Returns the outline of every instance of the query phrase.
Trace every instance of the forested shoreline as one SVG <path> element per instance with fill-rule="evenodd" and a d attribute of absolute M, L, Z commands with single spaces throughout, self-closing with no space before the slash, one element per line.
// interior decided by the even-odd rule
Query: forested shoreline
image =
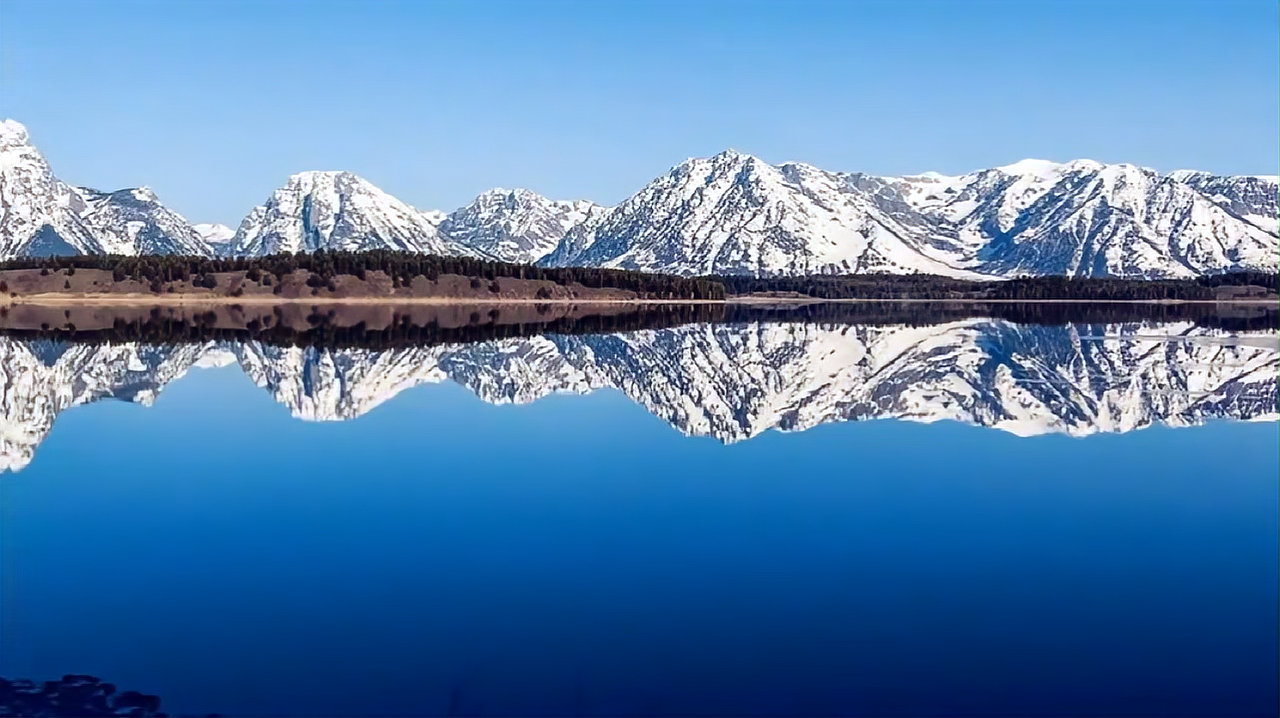
<path fill-rule="evenodd" d="M 230 296 L 241 296 L 247 287 L 265 294 L 282 295 L 287 279 L 305 274 L 305 286 L 312 296 L 335 292 L 341 277 L 372 286 L 374 274 L 390 284 L 376 288 L 387 293 L 423 292 L 431 297 L 431 288 L 448 276 L 469 278 L 471 290 L 499 292 L 502 279 L 549 283 L 557 286 L 633 292 L 636 300 L 718 300 L 746 296 L 805 297 L 819 299 L 914 299 L 1016 301 L 1074 300 L 1083 301 L 1205 301 L 1246 298 L 1273 298 L 1280 293 L 1280 273 L 1239 272 L 1182 280 L 1151 280 L 1049 276 L 975 282 L 925 274 L 900 275 L 876 274 L 785 277 L 710 276 L 688 277 L 615 269 L 587 268 L 549 268 L 460 257 L 447 257 L 395 251 L 342 252 L 322 250 L 314 253 L 281 254 L 249 258 L 210 259 L 206 257 L 87 255 L 11 259 L 0 263 L 0 272 L 38 269 L 42 277 L 69 276 L 77 270 L 108 271 L 116 284 L 128 282 L 154 294 L 219 290 Z M 50 281 L 35 294 L 71 291 L 71 281 Z M 544 286 L 535 291 L 529 288 L 529 299 L 562 299 Z M 0 293 L 12 297 L 19 294 L 6 284 Z M 230 283 L 219 279 L 228 273 L 237 274 Z M 371 291 L 362 296 L 380 296 Z"/>
<path fill-rule="evenodd" d="M 115 282 L 133 281 L 148 286 L 153 294 L 163 294 L 175 283 L 186 283 L 211 290 L 219 285 L 217 274 L 242 272 L 246 281 L 273 289 L 279 295 L 285 278 L 299 271 L 309 273 L 306 283 L 316 295 L 323 289 L 334 291 L 337 277 L 352 277 L 363 283 L 376 271 L 391 279 L 391 289 L 409 288 L 418 277 L 433 282 L 450 275 L 470 278 L 473 289 L 498 286 L 492 283 L 502 278 L 548 282 L 565 287 L 576 285 L 592 289 L 614 289 L 634 292 L 638 299 L 691 300 L 724 300 L 724 285 L 707 279 L 599 268 L 548 268 L 476 259 L 379 250 L 359 252 L 319 251 L 314 253 L 280 254 L 249 258 L 212 258 L 169 255 L 132 256 L 110 255 L 85 255 L 14 259 L 0 262 L 0 270 L 38 270 L 52 274 L 83 269 L 110 271 Z M 550 299 L 550 294 L 529 299 Z"/>
<path fill-rule="evenodd" d="M 534 319 L 510 319 L 496 306 L 475 307 L 468 322 L 452 327 L 433 320 L 417 321 L 408 314 L 396 315 L 384 325 L 374 326 L 362 321 L 347 323 L 330 307 L 314 306 L 291 322 L 279 306 L 264 308 L 256 314 L 249 308 L 234 305 L 225 313 L 207 311 L 177 318 L 158 306 L 143 315 L 116 319 L 111 324 L 95 328 L 77 328 L 73 322 L 22 325 L 6 310 L 0 309 L 0 335 L 14 339 L 83 343 L 138 343 L 164 345 L 191 343 L 252 341 L 281 346 L 381 349 L 469 343 L 545 335 L 585 335 L 661 329 L 690 324 L 810 323 L 831 326 L 926 326 L 971 319 L 994 319 L 1025 325 L 1106 325 L 1139 322 L 1181 322 L 1234 332 L 1276 330 L 1280 315 L 1276 308 L 1256 305 L 1172 304 L 1070 304 L 872 301 L 859 303 L 761 304 L 718 303 L 682 304 L 639 304 L 619 312 L 555 316 L 550 304 L 538 308 Z"/>
<path fill-rule="evenodd" d="M 762 278 L 711 276 L 706 279 L 722 284 L 729 295 L 745 295 L 763 293 L 792 293 L 822 299 L 961 299 L 1004 301 L 1014 300 L 1035 301 L 1053 300 L 1122 301 L 1216 300 L 1226 293 L 1218 291 L 1220 287 L 1256 288 L 1274 295 L 1280 293 L 1280 273 L 1239 272 L 1207 276 L 1191 280 L 1148 280 L 1051 276 L 977 282 L 930 275 L 892 275 L 876 274 Z M 1253 296 L 1265 296 L 1263 292 L 1254 290 Z M 1249 296 L 1242 290 L 1235 295 Z"/>

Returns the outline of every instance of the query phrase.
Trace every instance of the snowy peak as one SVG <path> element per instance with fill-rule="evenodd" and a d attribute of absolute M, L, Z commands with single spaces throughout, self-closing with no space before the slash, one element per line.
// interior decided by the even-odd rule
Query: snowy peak
<path fill-rule="evenodd" d="M 736 150 L 684 161 L 615 207 L 550 200 L 528 190 L 492 189 L 451 214 L 418 211 L 351 172 L 303 172 L 294 175 L 244 218 L 235 233 L 192 224 L 166 208 L 147 187 L 110 192 L 71 187 L 55 176 L 21 124 L 5 119 L 0 129 L 0 258 L 57 254 L 164 253 L 241 256 L 334 249 L 353 251 L 376 249 L 481 257 L 554 266 L 596 266 L 682 274 L 795 275 L 834 273 L 928 273 L 968 279 L 1045 275 L 1142 278 L 1187 278 L 1236 270 L 1274 271 L 1280 263 L 1280 189 L 1275 176 L 1221 176 L 1187 169 L 1166 174 L 1133 165 L 1030 159 L 958 176 L 929 173 L 898 178 L 828 171 L 802 163 L 774 165 Z"/>
<path fill-rule="evenodd" d="M 686 160 L 586 227 L 570 230 L 557 248 L 542 260 L 549 266 L 591 265 L 692 275 L 709 274 L 929 273 L 964 278 L 1046 275 L 1182 278 L 1242 269 L 1272 271 L 1280 261 L 1275 186 L 1265 178 L 1224 178 L 1187 172 L 1165 175 L 1134 165 L 1078 160 L 1063 163 L 1031 159 L 958 177 L 931 173 L 899 178 L 828 172 L 799 162 L 774 166 L 731 149 L 708 158 Z"/>
<path fill-rule="evenodd" d="M 603 216 L 589 234 L 573 234 L 544 262 L 558 266 L 580 264 L 683 274 L 746 274 L 755 275 L 925 271 L 960 276 L 977 276 L 962 265 L 919 243 L 861 189 L 850 184 L 848 177 L 797 163 L 775 166 L 740 152 L 726 151 L 709 158 L 693 159 L 681 163 Z"/>
<path fill-rule="evenodd" d="M 0 119 L 0 149 L 7 149 L 23 145 L 27 145 L 30 143 L 28 131 L 24 125 L 12 119 Z"/>
<path fill-rule="evenodd" d="M 1041 159 L 1028 158 L 1006 165 L 995 168 L 995 170 L 1008 175 L 1023 178 L 1037 178 L 1047 181 L 1058 179 L 1064 174 L 1075 171 L 1097 171 L 1106 167 L 1101 163 L 1086 159 L 1079 159 L 1062 163 Z"/>
<path fill-rule="evenodd" d="M 995 168 L 997 170 L 1003 173 L 1015 176 L 1033 175 L 1044 176 L 1052 176 L 1060 173 L 1061 164 L 1049 160 L 1028 158 L 1013 163 Z"/>
<path fill-rule="evenodd" d="M 225 257 L 232 256 L 233 242 L 235 235 L 235 230 L 225 225 L 213 223 L 199 223 L 192 226 L 208 247 L 212 255 L 216 257 Z"/>
<path fill-rule="evenodd" d="M 198 223 L 192 226 L 205 242 L 226 242 L 232 239 L 235 234 L 235 230 L 225 225 L 216 223 Z"/>
<path fill-rule="evenodd" d="M 102 248 L 109 253 L 131 255 L 148 254 L 209 256 L 212 252 L 208 244 L 194 226 L 175 212 L 164 206 L 150 189 L 145 187 L 105 193 L 87 188 L 77 189 L 86 204 L 80 216 L 84 223 L 97 237 Z"/>
<path fill-rule="evenodd" d="M 43 156 L 31 143 L 26 128 L 13 120 L 0 121 L 0 258 L 31 256 L 68 255 L 103 252 L 102 247 L 90 229 L 81 220 L 78 214 L 86 208 L 84 200 L 74 189 L 57 178 Z"/>
<path fill-rule="evenodd" d="M 1280 235 L 1280 178 L 1274 175 L 1216 176 L 1205 172 L 1181 170 L 1169 174 L 1172 180 L 1194 188 L 1223 210 L 1250 223 L 1271 234 Z"/>
<path fill-rule="evenodd" d="M 383 249 L 440 254 L 476 254 L 470 250 L 442 237 L 437 229 L 423 214 L 351 172 L 312 172 L 296 173 L 262 205 L 255 208 L 241 224 L 232 242 L 232 251 L 237 255 L 257 255 L 314 251 L 321 249 L 356 251 Z"/>
<path fill-rule="evenodd" d="M 709 158 L 690 158 L 673 168 L 670 174 L 681 178 L 696 177 L 708 184 L 729 180 L 734 181 L 749 181 L 752 175 L 757 172 L 775 170 L 772 166 L 752 155 L 746 154 L 729 148 Z"/>
<path fill-rule="evenodd" d="M 605 209 L 588 201 L 553 201 L 529 190 L 497 188 L 481 194 L 470 204 L 444 217 L 438 224 L 441 233 L 453 241 L 503 261 L 519 263 L 534 263 L 552 251 L 570 230 L 584 223 Z"/>

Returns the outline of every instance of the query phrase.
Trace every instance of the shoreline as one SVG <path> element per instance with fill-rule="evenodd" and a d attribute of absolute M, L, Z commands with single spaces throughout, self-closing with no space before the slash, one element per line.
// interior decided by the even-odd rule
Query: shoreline
<path fill-rule="evenodd" d="M 186 295 L 138 293 L 42 293 L 0 298 L 0 306 L 34 305 L 63 306 L 149 305 L 155 306 L 274 305 L 300 304 L 305 305 L 450 305 L 465 306 L 488 305 L 630 305 L 807 304 L 907 303 L 938 304 L 1096 304 L 1268 306 L 1280 308 L 1280 299 L 1171 299 L 1149 300 L 1091 299 L 1026 299 L 940 298 L 843 298 L 735 296 L 722 299 L 556 298 L 540 299 L 436 297 L 281 297 L 277 295 Z"/>

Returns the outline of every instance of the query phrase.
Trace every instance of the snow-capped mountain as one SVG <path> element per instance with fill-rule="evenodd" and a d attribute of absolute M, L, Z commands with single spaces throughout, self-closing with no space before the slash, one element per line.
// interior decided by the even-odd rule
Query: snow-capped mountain
<path fill-rule="evenodd" d="M 1280 232 L 1280 209 L 1278 205 L 1277 186 L 1280 180 L 1276 175 L 1264 176 L 1217 176 L 1202 171 L 1180 170 L 1169 174 L 1173 179 L 1194 188 L 1223 209 L 1273 234 Z"/>
<path fill-rule="evenodd" d="M 1083 160 L 1060 164 L 1039 160 L 1025 160 L 1015 164 L 958 177 L 927 176 L 888 181 L 891 196 L 899 197 L 931 226 L 938 242 L 948 243 L 979 271 L 998 276 L 1050 275 L 1139 277 L 1143 278 L 1190 277 L 1239 269 L 1269 270 L 1280 262 L 1280 234 L 1248 217 L 1274 214 L 1275 198 L 1255 204 L 1243 215 L 1226 210 L 1179 177 L 1127 164 L 1109 165 Z M 1243 178 L 1218 178 L 1225 183 L 1239 183 Z M 1279 191 L 1274 179 L 1270 183 L 1272 195 Z M 1242 200 L 1248 202 L 1263 199 L 1253 195 Z"/>
<path fill-rule="evenodd" d="M 915 234 L 879 208 L 863 193 L 849 189 L 845 177 L 804 165 L 773 166 L 749 155 L 728 151 L 710 158 L 685 161 L 604 215 L 596 224 L 576 230 L 545 262 L 555 266 L 586 265 L 686 274 L 749 274 L 753 275 L 920 271 L 937 274 L 979 276 L 965 268 L 961 259 L 915 239 Z"/>
<path fill-rule="evenodd" d="M 213 256 L 220 257 L 230 256 L 232 252 L 232 245 L 235 235 L 235 230 L 223 224 L 211 223 L 199 223 L 192 226 L 201 238 L 208 246 Z"/>
<path fill-rule="evenodd" d="M 442 218 L 438 225 L 441 233 L 458 243 L 473 248 L 503 261 L 518 263 L 534 263 L 555 249 L 568 231 L 587 222 L 604 211 L 603 207 L 585 200 L 569 202 L 553 201 L 525 189 L 508 190 L 499 188 L 483 193 L 471 203 Z"/>
<path fill-rule="evenodd" d="M 85 253 L 100 253 L 105 250 L 80 217 L 86 206 L 84 200 L 75 189 L 55 177 L 44 157 L 30 142 L 26 128 L 10 119 L 0 122 L 0 258 Z"/>
<path fill-rule="evenodd" d="M 188 221 L 160 203 L 152 191 L 146 188 L 126 189 L 108 193 L 86 188 L 73 187 L 56 178 L 43 155 L 31 143 L 26 128 L 11 120 L 0 121 L 0 258 L 77 254 L 207 254 L 210 249 Z"/>
<path fill-rule="evenodd" d="M 773 166 L 751 156 L 731 151 L 682 163 L 586 227 L 575 228 L 543 262 L 551 266 L 589 265 L 686 274 L 784 275 L 857 272 L 932 273 L 956 277 L 1049 275 L 1145 277 L 1189 277 L 1238 269 L 1273 270 L 1280 262 L 1280 240 L 1276 217 L 1277 184 L 1274 177 L 1223 177 L 1179 171 L 1166 176 L 1137 166 L 1078 161 L 1062 164 L 1033 160 L 956 177 L 933 174 L 899 178 L 828 172 L 799 162 Z"/>
<path fill-rule="evenodd" d="M 71 187 L 56 178 L 19 123 L 4 120 L 0 130 L 0 258 L 48 254 L 177 252 L 221 256 L 338 249 L 355 250 L 380 248 L 539 263 L 548 266 L 598 266 L 684 274 L 785 275 L 864 272 L 929 273 L 970 279 L 1037 275 L 1104 276 L 1151 278 L 1190 277 L 1241 269 L 1272 271 L 1280 264 L 1280 184 L 1275 176 L 1220 176 L 1186 169 L 1165 174 L 1133 165 L 1029 160 L 959 176 L 933 174 L 893 177 L 828 171 L 798 162 L 775 165 L 736 151 L 684 162 L 611 209 L 585 201 L 553 201 L 526 190 L 492 190 L 454 212 L 419 211 L 349 172 L 304 172 L 293 176 L 242 221 L 231 238 L 221 225 L 193 225 L 166 208 L 146 188 L 105 193 Z"/>
<path fill-rule="evenodd" d="M 370 183 L 349 172 L 305 172 L 294 175 L 263 204 L 253 209 L 240 225 L 232 242 L 232 253 L 242 256 L 331 249 L 353 251 L 383 249 L 451 255 L 478 256 L 482 254 L 444 237 L 424 214 L 379 189 Z"/>
<path fill-rule="evenodd" d="M 600 335 L 550 335 L 458 345 L 382 350 L 266 346 L 258 342 L 169 346 L 57 344 L 0 337 L 0 469 L 24 467 L 62 409 L 106 397 L 149 403 L 162 387 L 192 367 L 234 364 L 300 419 L 345 420 L 361 416 L 410 387 L 451 380 L 472 389 L 486 403 L 526 403 L 556 392 L 586 393 L 603 387 L 618 390 L 685 434 L 735 442 L 771 429 L 798 431 L 829 422 L 884 418 L 925 422 L 953 420 L 1022 434 L 1124 432 L 1156 424 L 1188 426 L 1219 418 L 1275 421 L 1280 415 L 1280 340 L 1274 331 L 1235 336 L 1189 324 L 1134 323 L 1101 325 L 1030 326 L 994 319 L 970 319 L 923 327 L 784 323 L 708 324 Z"/>
<path fill-rule="evenodd" d="M 84 223 L 99 239 L 99 243 L 110 253 L 123 254 L 172 254 L 208 256 L 212 254 L 211 248 L 197 229 L 180 215 L 161 204 L 156 196 L 149 188 L 144 187 L 106 193 L 86 188 L 77 188 L 86 205 L 81 217 Z"/>

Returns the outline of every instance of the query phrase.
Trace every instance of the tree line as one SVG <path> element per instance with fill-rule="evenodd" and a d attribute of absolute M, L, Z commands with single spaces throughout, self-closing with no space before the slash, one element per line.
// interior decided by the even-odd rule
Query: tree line
<path fill-rule="evenodd" d="M 210 288 L 218 286 L 214 275 L 225 272 L 244 272 L 247 280 L 278 286 L 280 278 L 300 270 L 309 272 L 308 287 L 330 286 L 337 275 L 351 275 L 364 282 L 369 272 L 381 271 L 391 278 L 395 287 L 408 286 L 419 276 L 435 282 L 442 275 L 470 276 L 475 289 L 499 278 L 512 278 L 549 281 L 562 286 L 577 284 L 592 289 L 608 288 L 632 291 L 647 299 L 717 300 L 725 298 L 725 286 L 712 280 L 626 270 L 595 268 L 547 268 L 464 257 L 448 257 L 400 251 L 374 250 L 359 252 L 320 250 L 313 253 L 286 253 L 258 257 L 218 258 L 171 255 L 85 255 L 20 258 L 0 262 L 0 269 L 39 269 L 43 272 L 73 271 L 77 269 L 109 270 L 117 283 L 129 279 L 151 286 L 158 293 L 164 283 L 189 282 Z"/>
<path fill-rule="evenodd" d="M 550 268 L 463 257 L 451 257 L 385 250 L 355 252 L 320 250 L 314 253 L 283 254 L 240 258 L 213 258 L 167 255 L 124 256 L 116 255 L 85 255 L 11 259 L 0 263 L 0 269 L 40 269 L 42 273 L 91 269 L 110 271 L 116 282 L 130 279 L 150 286 L 153 292 L 161 292 L 165 283 L 186 282 L 209 288 L 217 287 L 216 273 L 243 272 L 247 280 L 278 288 L 280 278 L 298 271 L 308 271 L 307 286 L 334 288 L 334 277 L 349 274 L 364 282 L 370 272 L 380 271 L 392 279 L 393 287 L 408 286 L 419 276 L 435 282 L 442 275 L 470 276 L 473 289 L 493 284 L 499 277 L 549 281 L 562 286 L 577 284 L 589 288 L 612 288 L 636 292 L 640 299 L 720 300 L 729 296 L 765 293 L 793 293 L 820 299 L 885 299 L 1046 300 L 1213 300 L 1222 286 L 1259 287 L 1280 294 L 1280 274 L 1248 271 L 1221 274 L 1183 280 L 1155 280 L 1050 276 L 986 281 L 973 281 L 923 274 L 816 275 L 793 277 L 704 276 L 692 278 L 627 270 L 578 267 Z"/>
<path fill-rule="evenodd" d="M 795 293 L 822 299 L 933 299 L 1000 300 L 1109 300 L 1113 301 L 1212 300 L 1217 297 L 1217 286 L 1262 287 L 1273 293 L 1280 293 L 1280 274 L 1242 271 L 1182 280 L 1158 280 L 1049 276 L 987 281 L 973 281 L 923 274 L 895 275 L 887 274 L 823 275 L 791 277 L 708 276 L 709 280 L 723 284 L 730 295 L 743 295 L 757 293 Z"/>
<path fill-rule="evenodd" d="M 726 304 L 637 304 L 631 311 L 570 317 L 550 317 L 542 321 L 503 322 L 501 306 L 477 307 L 468 325 L 444 327 L 434 320 L 421 324 L 414 323 L 409 315 L 402 315 L 385 327 L 372 328 L 361 322 L 345 326 L 334 322 L 335 313 L 314 306 L 305 318 L 305 326 L 293 326 L 285 322 L 277 306 L 271 315 L 255 317 L 239 327 L 217 326 L 218 314 L 211 310 L 186 318 L 168 316 L 157 307 L 147 317 L 117 318 L 109 328 L 82 329 L 72 325 L 29 327 L 0 326 L 0 335 L 21 339 L 39 339 L 85 343 L 139 343 L 164 346 L 219 341 L 256 341 L 270 345 L 342 349 L 355 348 L 376 350 L 471 343 L 546 335 L 571 335 L 602 334 L 664 328 L 693 323 L 713 322 L 723 317 Z M 552 305 L 538 305 L 538 314 L 551 314 Z M 232 311 L 243 311 L 243 307 L 232 305 Z M 0 318 L 8 313 L 0 307 Z"/>

